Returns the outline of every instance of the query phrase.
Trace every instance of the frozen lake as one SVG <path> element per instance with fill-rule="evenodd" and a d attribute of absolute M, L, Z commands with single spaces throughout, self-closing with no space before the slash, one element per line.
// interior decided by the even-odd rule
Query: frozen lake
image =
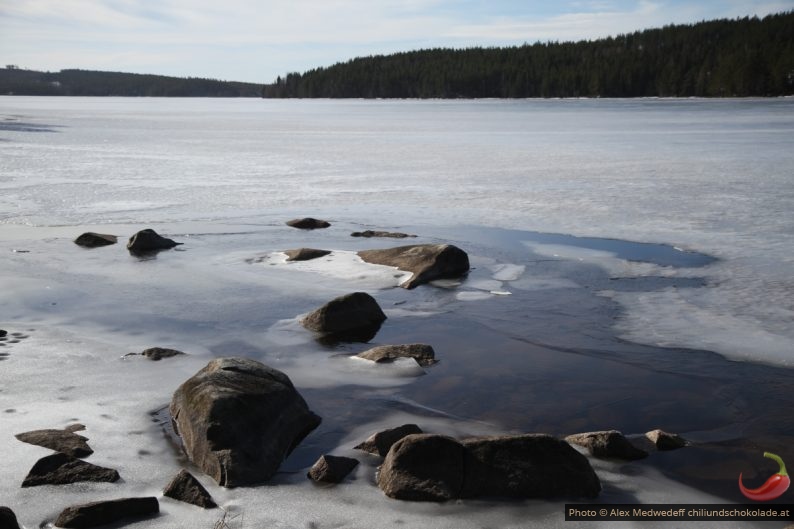
<path fill-rule="evenodd" d="M 440 507 L 389 501 L 370 483 L 376 462 L 361 464 L 354 483 L 331 490 L 314 489 L 302 475 L 322 451 L 354 456 L 351 446 L 379 428 L 414 421 L 429 430 L 458 435 L 542 431 L 558 435 L 613 427 L 633 436 L 658 426 L 702 443 L 674 461 L 657 459 L 644 466 L 592 461 L 605 487 L 600 501 L 740 501 L 733 470 L 759 447 L 794 459 L 791 384 L 794 344 L 794 100 L 311 101 L 0 97 L 0 327 L 21 336 L 0 343 L 0 446 L 15 459 L 0 472 L 0 493 L 30 528 L 50 519 L 67 504 L 126 494 L 156 494 L 181 464 L 149 414 L 167 403 L 175 387 L 216 355 L 250 355 L 286 372 L 325 422 L 290 459 L 275 485 L 260 489 L 210 490 L 232 512 L 245 512 L 246 526 L 267 523 L 274 527 L 529 527 L 563 527 L 561 502 L 468 502 Z M 394 278 L 342 266 L 300 269 L 281 264 L 273 252 L 303 246 L 333 249 L 343 264 L 352 250 L 399 245 L 401 241 L 352 239 L 348 233 L 363 229 L 401 230 L 419 235 L 413 242 L 452 242 L 469 252 L 474 269 L 462 284 L 423 287 L 409 292 L 394 288 Z M 412 369 L 367 373 L 343 356 L 367 348 L 361 344 L 322 345 L 294 323 L 297 316 L 352 289 L 372 292 L 390 317 L 372 343 L 432 342 L 442 361 L 418 378 Z M 75 419 L 86 424 L 96 452 L 91 461 L 116 465 L 125 483 L 43 491 L 17 488 L 29 467 L 47 451 L 17 442 L 10 433 L 64 426 Z M 186 244 L 149 260 L 133 259 L 122 246 L 128 236 L 147 226 Z M 167 503 L 163 516 L 140 527 L 211 526 L 214 515 Z M 192 357 L 166 363 L 120 361 L 122 355 L 156 345 L 184 350 Z M 86 252 L 70 241 L 85 230 L 117 234 L 121 244 Z M 327 218 L 333 227 L 310 233 L 286 228 L 283 221 L 299 216 Z M 700 474 L 726 461 L 727 475 L 708 480 Z"/>

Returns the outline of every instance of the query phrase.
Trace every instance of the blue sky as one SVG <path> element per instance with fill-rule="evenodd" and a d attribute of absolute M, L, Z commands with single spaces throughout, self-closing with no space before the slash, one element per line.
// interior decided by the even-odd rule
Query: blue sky
<path fill-rule="evenodd" d="M 303 71 L 360 56 L 433 47 L 514 45 L 526 42 L 591 39 L 674 23 L 689 23 L 707 19 L 765 15 L 794 9 L 794 0 L 723 1 L 709 0 L 570 0 L 544 1 L 482 0 L 21 0 L 0 0 L 0 65 L 11 64 L 44 71 L 77 68 L 202 77 L 267 83 L 289 71 Z"/>

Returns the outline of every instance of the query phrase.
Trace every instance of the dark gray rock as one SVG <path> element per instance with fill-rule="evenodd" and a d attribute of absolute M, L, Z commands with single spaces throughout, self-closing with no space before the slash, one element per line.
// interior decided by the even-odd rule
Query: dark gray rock
<path fill-rule="evenodd" d="M 128 241 L 127 248 L 132 254 L 143 254 L 172 248 L 178 245 L 183 244 L 161 236 L 151 229 L 144 229 L 133 235 Z"/>
<path fill-rule="evenodd" d="M 288 256 L 287 261 L 306 261 L 322 257 L 330 254 L 330 251 L 310 248 L 301 248 L 299 249 L 287 250 L 283 252 Z"/>
<path fill-rule="evenodd" d="M 141 355 L 149 359 L 154 361 L 158 361 L 164 358 L 170 358 L 176 356 L 185 355 L 185 353 L 181 351 L 173 349 L 157 347 L 152 347 L 154 348 L 149 348 L 143 351 Z"/>
<path fill-rule="evenodd" d="M 287 225 L 295 228 L 307 230 L 319 229 L 326 228 L 330 227 L 330 223 L 324 220 L 321 220 L 309 217 L 305 217 L 307 218 L 294 219 L 286 222 Z"/>
<path fill-rule="evenodd" d="M 229 487 L 265 482 L 277 471 L 281 463 L 304 438 L 319 425 L 321 418 L 309 410 L 307 404 L 284 373 L 253 360 L 245 358 L 219 358 L 212 361 L 177 389 L 171 401 L 170 410 L 175 425 L 189 459 L 221 485 Z"/>
<path fill-rule="evenodd" d="M 464 485 L 460 496 L 465 498 L 486 497 L 543 498 L 572 497 L 596 497 L 601 489 L 600 481 L 585 457 L 565 442 L 546 434 L 528 434 L 526 435 L 504 436 L 465 440 L 461 442 L 466 449 Z"/>
<path fill-rule="evenodd" d="M 595 457 L 604 458 L 611 458 L 627 460 L 635 460 L 647 457 L 648 453 L 643 450 L 637 448 L 626 439 L 621 432 L 614 430 L 608 431 L 601 431 L 581 433 L 568 436 L 564 439 L 569 443 L 574 444 L 587 448 L 590 454 Z"/>
<path fill-rule="evenodd" d="M 391 448 L 396 442 L 409 435 L 423 433 L 420 427 L 415 424 L 405 424 L 400 426 L 375 433 L 366 440 L 353 448 L 384 457 L 385 457 Z"/>
<path fill-rule="evenodd" d="M 460 277 L 469 271 L 469 262 L 467 253 L 455 246 L 446 244 L 427 244 L 425 245 L 412 245 L 380 250 L 366 250 L 358 252 L 359 257 L 366 262 L 374 264 L 393 266 L 401 270 L 412 272 L 413 276 L 400 285 L 409 289 L 436 279 Z"/>
<path fill-rule="evenodd" d="M 79 529 L 90 528 L 130 519 L 129 523 L 159 513 L 159 503 L 156 497 L 145 497 L 141 498 L 125 498 L 113 500 L 95 502 L 68 507 L 62 511 L 53 524 L 57 527 L 73 529 Z"/>
<path fill-rule="evenodd" d="M 38 430 L 16 434 L 15 437 L 19 440 L 23 442 L 47 448 L 78 458 L 83 458 L 90 455 L 94 452 L 87 443 L 87 438 L 74 432 L 86 428 L 82 425 L 72 425 L 63 430 L 53 429 L 48 429 Z"/>
<path fill-rule="evenodd" d="M 387 496 L 398 499 L 417 501 L 443 501 L 458 498 L 493 497 L 531 498 L 580 497 L 596 497 L 601 489 L 600 482 L 586 458 L 566 443 L 545 434 L 535 434 L 472 439 L 461 442 L 445 436 L 423 434 L 407 436 L 393 445 L 379 471 L 377 483 Z"/>
<path fill-rule="evenodd" d="M 187 471 L 183 469 L 177 474 L 165 488 L 163 492 L 164 496 L 180 501 L 198 506 L 207 509 L 217 508 L 217 505 L 209 493 L 197 479 Z"/>
<path fill-rule="evenodd" d="M 357 292 L 335 298 L 309 314 L 301 320 L 301 324 L 312 331 L 329 334 L 354 334 L 358 331 L 368 335 L 370 330 L 374 328 L 376 332 L 386 317 L 376 300 L 367 293 Z"/>
<path fill-rule="evenodd" d="M 418 364 L 424 367 L 430 366 L 436 363 L 434 350 L 430 345 L 422 344 L 402 344 L 400 345 L 387 345 L 377 346 L 368 350 L 358 354 L 358 357 L 379 363 L 392 361 L 398 358 L 414 358 Z"/>
<path fill-rule="evenodd" d="M 356 459 L 344 457 L 328 455 L 323 455 L 318 460 L 311 468 L 307 474 L 308 478 L 318 482 L 331 483 L 341 483 L 353 470 L 359 463 Z"/>
<path fill-rule="evenodd" d="M 87 232 L 82 234 L 74 240 L 74 243 L 80 246 L 88 248 L 95 248 L 115 244 L 117 243 L 117 236 L 113 235 L 90 232 Z"/>
<path fill-rule="evenodd" d="M 0 337 L 6 337 L 7 335 L 7 331 L 5 330 L 0 329 Z"/>
<path fill-rule="evenodd" d="M 114 482 L 121 478 L 116 470 L 95 465 L 62 453 L 55 453 L 38 460 L 22 483 L 22 488 L 43 485 L 56 485 L 87 481 L 98 482 Z"/>
<path fill-rule="evenodd" d="M 361 232 L 355 232 L 351 233 L 351 237 L 359 237 L 370 238 L 374 237 L 385 238 L 411 238 L 417 236 L 400 232 L 375 231 L 371 230 L 366 230 Z"/>
<path fill-rule="evenodd" d="M 15 513 L 8 507 L 4 506 L 0 506 L 0 529 L 20 529 Z"/>
<path fill-rule="evenodd" d="M 687 441 L 678 435 L 673 433 L 669 433 L 659 429 L 646 432 L 645 437 L 660 451 L 666 451 L 673 450 L 685 447 L 687 445 Z"/>

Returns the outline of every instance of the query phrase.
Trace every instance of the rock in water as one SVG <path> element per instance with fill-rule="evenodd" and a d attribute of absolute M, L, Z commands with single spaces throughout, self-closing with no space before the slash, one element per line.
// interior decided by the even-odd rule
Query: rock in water
<path fill-rule="evenodd" d="M 351 237 L 359 237 L 370 238 L 374 237 L 391 238 L 411 238 L 417 236 L 400 232 L 392 232 L 380 231 L 366 230 L 361 232 L 355 232 L 351 233 Z"/>
<path fill-rule="evenodd" d="M 300 249 L 286 250 L 283 252 L 288 256 L 287 261 L 306 261 L 322 257 L 330 254 L 330 251 L 310 248 L 298 248 Z"/>
<path fill-rule="evenodd" d="M 358 330 L 369 336 L 369 330 L 374 328 L 376 332 L 382 322 L 387 318 L 375 299 L 367 293 L 357 292 L 335 298 L 321 307 L 312 312 L 302 319 L 301 323 L 304 327 L 317 332 L 329 334 L 355 334 Z"/>
<path fill-rule="evenodd" d="M 149 348 L 143 351 L 141 355 L 149 359 L 154 361 L 158 361 L 164 358 L 172 358 L 170 357 L 185 355 L 185 353 L 181 351 L 173 349 L 157 347 L 152 347 L 154 348 Z"/>
<path fill-rule="evenodd" d="M 7 331 L 5 330 L 0 329 L 0 338 L 8 336 L 7 335 Z"/>
<path fill-rule="evenodd" d="M 0 529 L 20 529 L 15 513 L 8 507 L 4 506 L 0 506 Z"/>
<path fill-rule="evenodd" d="M 88 248 L 93 248 L 116 244 L 118 238 L 114 235 L 94 233 L 95 232 L 87 232 L 82 234 L 74 240 L 74 243 L 80 246 Z"/>
<path fill-rule="evenodd" d="M 401 270 L 412 272 L 414 275 L 400 285 L 409 289 L 436 279 L 459 277 L 469 271 L 469 262 L 467 253 L 456 246 L 445 244 L 427 244 L 425 245 L 412 245 L 380 250 L 366 250 L 358 252 L 359 257 L 366 262 L 374 264 L 393 266 Z"/>
<path fill-rule="evenodd" d="M 209 493 L 195 477 L 184 469 L 179 472 L 165 488 L 163 492 L 164 496 L 201 507 L 207 509 L 215 508 L 217 505 L 214 501 Z"/>
<path fill-rule="evenodd" d="M 391 448 L 396 442 L 409 435 L 423 433 L 420 427 L 415 424 L 404 424 L 404 425 L 378 432 L 371 436 L 366 440 L 353 448 L 361 450 L 369 453 L 378 455 L 385 457 Z"/>
<path fill-rule="evenodd" d="M 635 460 L 647 457 L 648 453 L 643 450 L 637 448 L 629 442 L 621 432 L 615 430 L 605 431 L 590 432 L 571 435 L 566 437 L 565 441 L 587 448 L 590 454 L 596 457 L 603 458 L 612 458 L 628 460 Z"/>
<path fill-rule="evenodd" d="M 685 439 L 676 434 L 666 432 L 657 428 L 656 430 L 650 431 L 645 434 L 645 437 L 654 444 L 657 449 L 661 451 L 666 451 L 673 450 L 685 447 L 687 443 Z"/>
<path fill-rule="evenodd" d="M 74 433 L 84 428 L 82 425 L 72 425 L 63 430 L 53 429 L 48 429 L 38 430 L 16 434 L 15 437 L 20 441 L 47 448 L 78 458 L 82 458 L 90 455 L 94 452 L 87 443 L 88 438 Z"/>
<path fill-rule="evenodd" d="M 317 482 L 334 483 L 341 483 L 344 479 L 359 463 L 356 459 L 344 457 L 328 455 L 323 455 L 318 460 L 311 468 L 307 474 L 307 477 Z"/>
<path fill-rule="evenodd" d="M 317 219 L 309 217 L 305 217 L 307 218 L 295 219 L 286 222 L 287 225 L 295 228 L 307 230 L 319 229 L 326 228 L 330 227 L 330 223 L 324 220 Z"/>
<path fill-rule="evenodd" d="M 427 367 L 436 363 L 434 350 L 431 345 L 421 344 L 403 344 L 401 345 L 384 345 L 375 347 L 358 354 L 358 357 L 379 363 L 392 361 L 398 358 L 414 358 L 420 366 Z"/>
<path fill-rule="evenodd" d="M 68 507 L 62 511 L 53 524 L 57 527 L 79 529 L 90 528 L 108 524 L 128 518 L 141 518 L 159 513 L 159 503 L 156 497 L 145 497 L 141 498 L 125 498 L 113 500 L 95 502 Z"/>
<path fill-rule="evenodd" d="M 568 497 L 596 497 L 601 489 L 600 482 L 586 458 L 566 443 L 545 434 L 535 434 L 472 439 L 461 442 L 446 436 L 423 434 L 407 436 L 393 445 L 380 469 L 377 483 L 387 496 L 398 499 L 418 501 L 444 501 L 457 498 L 494 497 L 541 498 Z"/>
<path fill-rule="evenodd" d="M 120 477 L 116 470 L 94 465 L 62 453 L 55 453 L 38 460 L 22 483 L 22 488 L 43 485 L 56 485 L 87 481 L 100 482 L 116 482 Z"/>
<path fill-rule="evenodd" d="M 220 358 L 212 361 L 177 389 L 171 401 L 170 410 L 177 432 L 182 439 L 185 451 L 192 462 L 213 478 L 219 485 L 229 487 L 265 482 L 277 471 L 281 463 L 304 438 L 320 424 L 321 418 L 313 413 L 285 374 L 254 360 L 243 358 Z"/>
<path fill-rule="evenodd" d="M 128 241 L 127 248 L 132 254 L 141 254 L 160 250 L 169 249 L 181 244 L 170 239 L 161 236 L 151 229 L 144 229 L 133 235 Z"/>

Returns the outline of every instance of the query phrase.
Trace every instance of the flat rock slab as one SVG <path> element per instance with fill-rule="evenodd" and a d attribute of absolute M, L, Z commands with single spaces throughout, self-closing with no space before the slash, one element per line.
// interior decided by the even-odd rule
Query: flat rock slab
<path fill-rule="evenodd" d="M 8 507 L 4 506 L 0 506 L 0 529 L 20 529 L 15 513 Z"/>
<path fill-rule="evenodd" d="M 156 497 L 144 497 L 142 498 L 125 498 L 113 500 L 95 502 L 68 507 L 62 511 L 53 524 L 57 527 L 76 529 L 91 528 L 129 519 L 130 523 L 138 519 L 148 517 L 159 513 L 159 503 Z"/>
<path fill-rule="evenodd" d="M 384 345 L 375 347 L 358 354 L 357 357 L 373 361 L 377 363 L 390 362 L 398 358 L 414 358 L 420 366 L 427 367 L 436 364 L 434 349 L 430 345 L 422 344 L 403 344 L 399 345 Z"/>
<path fill-rule="evenodd" d="M 374 298 L 369 294 L 362 292 L 355 292 L 334 299 L 309 314 L 300 321 L 303 326 L 313 331 L 323 333 L 350 333 L 356 331 L 366 331 L 372 328 L 378 329 L 382 322 L 386 320 L 386 316 Z"/>
<path fill-rule="evenodd" d="M 285 222 L 288 226 L 300 229 L 308 230 L 328 228 L 332 225 L 328 221 L 307 217 L 305 218 L 295 219 Z"/>
<path fill-rule="evenodd" d="M 80 246 L 88 248 L 94 248 L 116 244 L 118 239 L 116 235 L 102 234 L 91 232 L 86 232 L 77 237 L 74 241 L 74 243 Z"/>
<path fill-rule="evenodd" d="M 647 452 L 635 447 L 621 432 L 614 430 L 574 434 L 566 437 L 564 441 L 581 446 L 587 449 L 589 453 L 595 457 L 604 458 L 610 458 L 628 460 L 636 460 L 644 458 L 648 456 Z"/>
<path fill-rule="evenodd" d="M 400 426 L 375 433 L 354 448 L 373 454 L 385 457 L 391 448 L 396 442 L 409 435 L 424 433 L 419 426 L 415 424 L 405 424 Z"/>
<path fill-rule="evenodd" d="M 371 230 L 366 230 L 364 231 L 351 233 L 351 237 L 357 237 L 370 238 L 374 237 L 383 238 L 412 238 L 417 236 L 400 232 L 375 231 Z"/>
<path fill-rule="evenodd" d="M 90 455 L 94 452 L 87 443 L 87 438 L 74 432 L 79 431 L 85 428 L 82 424 L 74 424 L 62 430 L 56 429 L 48 429 L 38 430 L 16 434 L 15 437 L 19 440 L 23 442 L 47 448 L 78 458 L 83 458 Z"/>
<path fill-rule="evenodd" d="M 220 358 L 211 361 L 176 390 L 170 403 L 170 413 L 189 459 L 222 486 L 231 487 L 262 483 L 271 478 L 283 461 L 302 440 L 321 423 L 321 418 L 312 413 L 286 374 L 249 358 Z"/>
<path fill-rule="evenodd" d="M 138 232 L 131 237 L 127 244 L 127 249 L 134 254 L 144 254 L 173 248 L 178 245 L 183 244 L 161 236 L 152 229 L 145 229 Z"/>
<path fill-rule="evenodd" d="M 645 437 L 660 451 L 666 451 L 673 450 L 685 447 L 687 445 L 687 441 L 677 434 L 669 433 L 659 429 L 646 432 Z"/>
<path fill-rule="evenodd" d="M 216 508 L 217 505 L 209 493 L 197 479 L 187 471 L 183 469 L 177 474 L 165 488 L 163 492 L 164 495 L 173 499 L 198 506 L 207 509 Z"/>
<path fill-rule="evenodd" d="M 284 252 L 287 256 L 287 261 L 305 261 L 314 259 L 329 255 L 331 251 L 319 249 L 307 248 L 298 248 L 300 249 L 285 250 Z"/>
<path fill-rule="evenodd" d="M 377 480 L 379 486 L 387 496 L 397 499 L 416 501 L 445 501 L 458 498 L 493 497 L 512 497 L 517 498 L 596 497 L 601 489 L 600 481 L 585 457 L 565 442 L 544 434 L 535 434 L 469 439 L 461 442 L 446 436 L 424 434 L 408 435 L 393 445 L 380 469 Z"/>
<path fill-rule="evenodd" d="M 467 253 L 456 246 L 445 244 L 428 244 L 424 245 L 412 245 L 386 249 L 358 251 L 358 256 L 367 263 L 391 266 L 413 273 L 412 277 L 400 285 L 405 288 L 410 289 L 437 279 L 460 277 L 469 271 L 469 261 Z"/>
<path fill-rule="evenodd" d="M 22 483 L 22 488 L 43 485 L 57 485 L 88 481 L 97 482 L 114 482 L 121 478 L 116 470 L 94 465 L 62 453 L 55 453 L 38 460 Z"/>
<path fill-rule="evenodd" d="M 341 483 L 353 470 L 359 463 L 356 459 L 344 457 L 328 455 L 323 455 L 318 460 L 311 468 L 307 474 L 308 478 L 318 482 L 331 483 Z"/>

